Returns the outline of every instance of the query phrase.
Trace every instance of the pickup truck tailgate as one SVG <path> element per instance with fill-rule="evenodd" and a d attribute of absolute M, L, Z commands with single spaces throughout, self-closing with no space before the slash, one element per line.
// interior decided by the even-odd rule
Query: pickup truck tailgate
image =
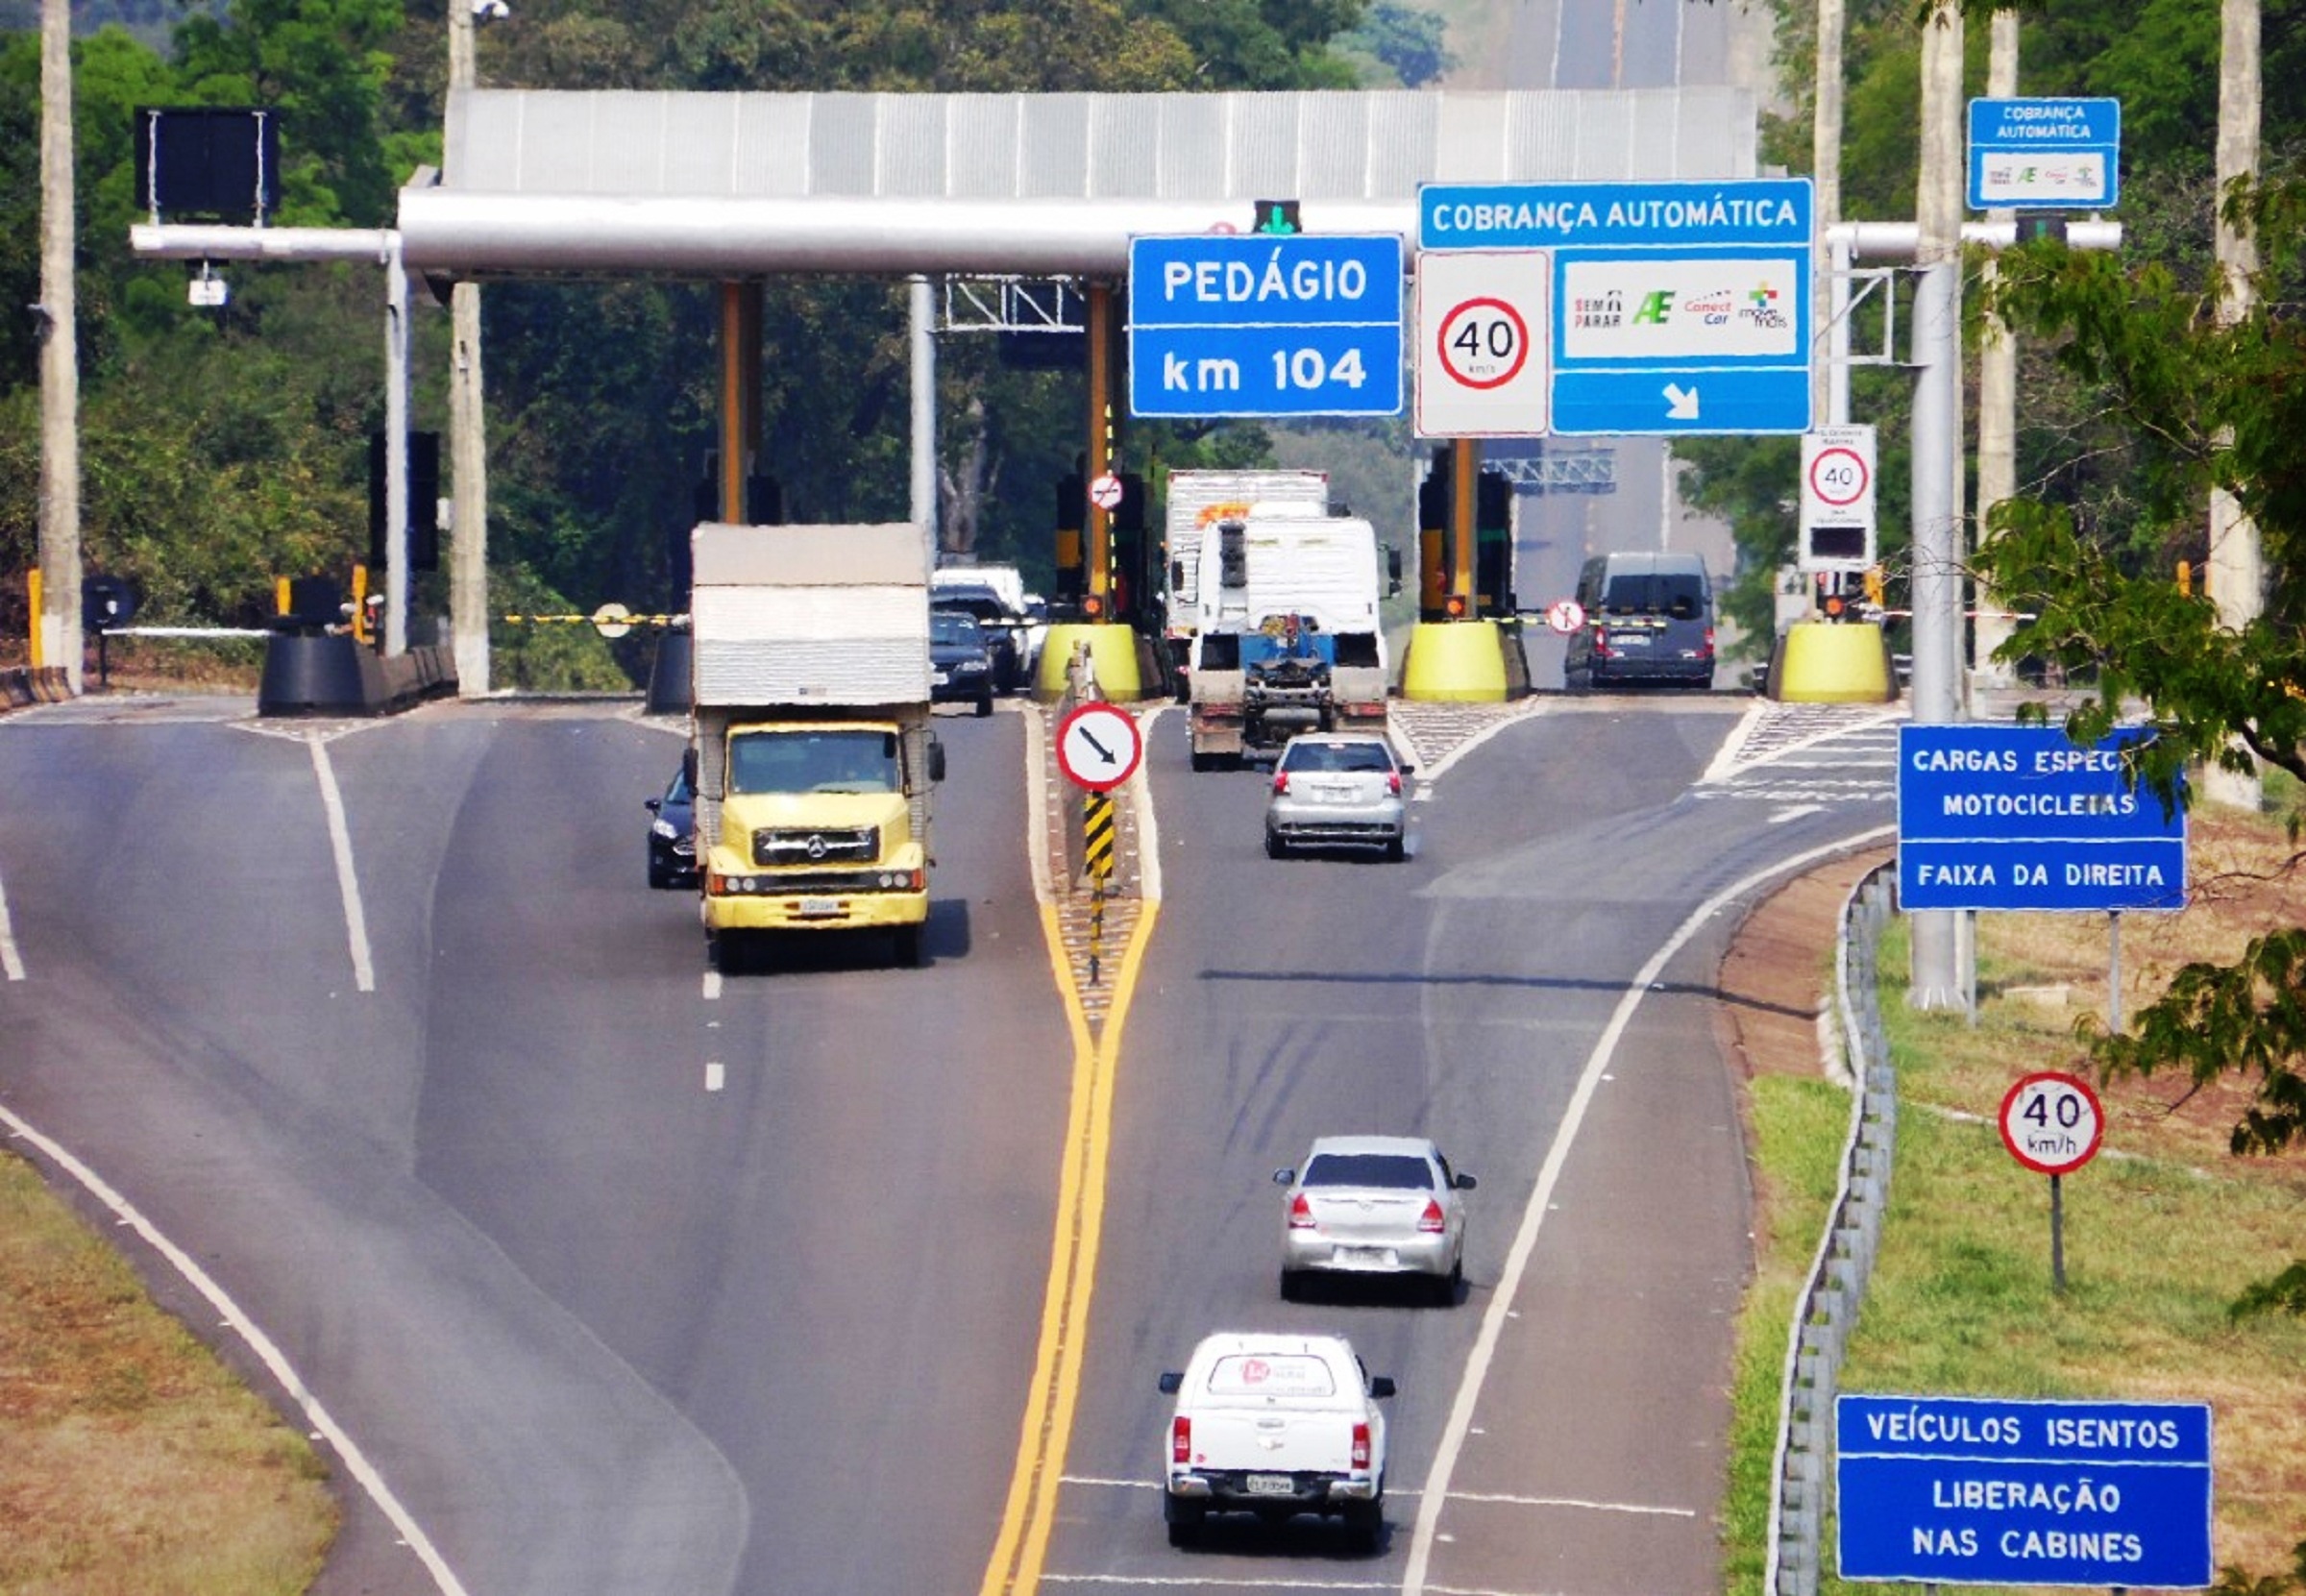
<path fill-rule="evenodd" d="M 1352 1468 L 1352 1430 L 1360 1415 L 1350 1411 L 1287 1412 L 1205 1407 L 1194 1412 L 1191 1447 L 1195 1466 L 1291 1473 L 1345 1474 Z"/>

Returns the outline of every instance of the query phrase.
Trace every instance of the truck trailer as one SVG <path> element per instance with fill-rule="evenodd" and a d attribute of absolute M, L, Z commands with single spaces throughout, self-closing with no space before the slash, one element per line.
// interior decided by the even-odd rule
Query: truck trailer
<path fill-rule="evenodd" d="M 744 967 L 774 934 L 886 930 L 899 964 L 920 964 L 929 905 L 931 789 L 944 773 L 943 750 L 931 731 L 927 559 L 919 529 L 909 525 L 748 527 L 707 523 L 692 533 L 692 721 L 700 912 L 710 953 L 723 970 Z"/>
<path fill-rule="evenodd" d="M 1165 481 L 1164 603 L 1165 647 L 1170 668 L 1181 679 L 1190 667 L 1190 639 L 1194 630 L 1200 551 L 1206 533 L 1222 519 L 1244 517 L 1253 505 L 1294 505 L 1320 515 L 1328 510 L 1329 481 L 1326 472 L 1307 469 L 1240 470 L 1210 469 L 1172 471 Z"/>
<path fill-rule="evenodd" d="M 1277 753 L 1289 737 L 1304 731 L 1386 730 L 1389 673 L 1379 604 L 1391 589 L 1374 529 L 1365 519 L 1327 515 L 1288 503 L 1254 505 L 1217 521 L 1200 546 L 1188 681 L 1192 764 L 1196 771 Z"/>

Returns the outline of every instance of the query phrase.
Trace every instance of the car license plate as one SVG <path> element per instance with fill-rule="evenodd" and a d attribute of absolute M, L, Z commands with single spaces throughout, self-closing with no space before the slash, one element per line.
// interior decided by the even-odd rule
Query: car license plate
<path fill-rule="evenodd" d="M 1613 647 L 1625 648 L 1630 647 L 1649 648 L 1654 640 L 1645 632 L 1627 631 L 1613 633 L 1610 640 Z"/>
<path fill-rule="evenodd" d="M 1246 1476 L 1244 1484 L 1247 1494 L 1263 1496 L 1289 1496 L 1295 1494 L 1295 1485 L 1291 1475 L 1254 1473 Z"/>
<path fill-rule="evenodd" d="M 843 912 L 840 900 L 836 898 L 820 896 L 800 898 L 797 910 L 798 915 L 809 917 L 823 917 L 838 916 Z"/>

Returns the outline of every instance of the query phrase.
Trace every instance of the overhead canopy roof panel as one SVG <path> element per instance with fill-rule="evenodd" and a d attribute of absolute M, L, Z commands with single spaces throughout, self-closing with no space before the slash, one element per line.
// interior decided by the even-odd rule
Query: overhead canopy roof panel
<path fill-rule="evenodd" d="M 1253 200 L 1299 199 L 1309 232 L 1394 232 L 1414 243 L 1416 187 L 1425 182 L 1716 181 L 1754 177 L 1758 112 L 1748 90 L 1709 86 L 1621 91 L 979 95 L 783 94 L 455 89 L 448 102 L 446 171 L 439 185 L 403 190 L 400 222 L 408 265 L 438 274 L 633 270 L 724 276 L 778 271 L 1118 273 L 1130 234 L 1246 227 Z"/>

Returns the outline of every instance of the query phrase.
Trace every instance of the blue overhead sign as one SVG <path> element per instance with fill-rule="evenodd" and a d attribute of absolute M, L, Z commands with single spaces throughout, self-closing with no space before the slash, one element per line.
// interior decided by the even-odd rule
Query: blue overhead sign
<path fill-rule="evenodd" d="M 1427 184 L 1419 194 L 1419 245 L 1424 250 L 1548 249 L 1553 256 L 1551 429 L 1573 435 L 1805 432 L 1810 425 L 1811 280 L 1814 223 L 1811 184 L 1805 177 L 1717 183 Z"/>
<path fill-rule="evenodd" d="M 2149 787 L 2129 781 L 2123 749 L 2145 733 L 2116 730 L 2092 749 L 2076 747 L 2055 726 L 1964 724 L 1901 725 L 1898 783 L 1900 902 L 1904 909 L 2097 911 L 2177 910 L 2185 905 L 2185 812 L 2167 808 Z"/>
<path fill-rule="evenodd" d="M 1844 1580 L 2039 1586 L 2199 1589 L 2213 1579 L 2211 1412 L 2205 1403 L 2047 1401 L 1844 1394 L 1836 1399 L 1836 1499 L 1839 1576 Z"/>
<path fill-rule="evenodd" d="M 1404 249 L 1393 234 L 1195 234 L 1131 239 L 1128 294 L 1130 410 L 1139 418 L 1280 417 L 1324 415 L 1397 415 L 1403 406 Z"/>
<path fill-rule="evenodd" d="M 1969 183 L 1967 202 L 1970 209 L 2109 209 L 2116 203 L 2119 192 L 2120 101 L 2112 98 L 1978 98 L 1969 102 Z"/>

